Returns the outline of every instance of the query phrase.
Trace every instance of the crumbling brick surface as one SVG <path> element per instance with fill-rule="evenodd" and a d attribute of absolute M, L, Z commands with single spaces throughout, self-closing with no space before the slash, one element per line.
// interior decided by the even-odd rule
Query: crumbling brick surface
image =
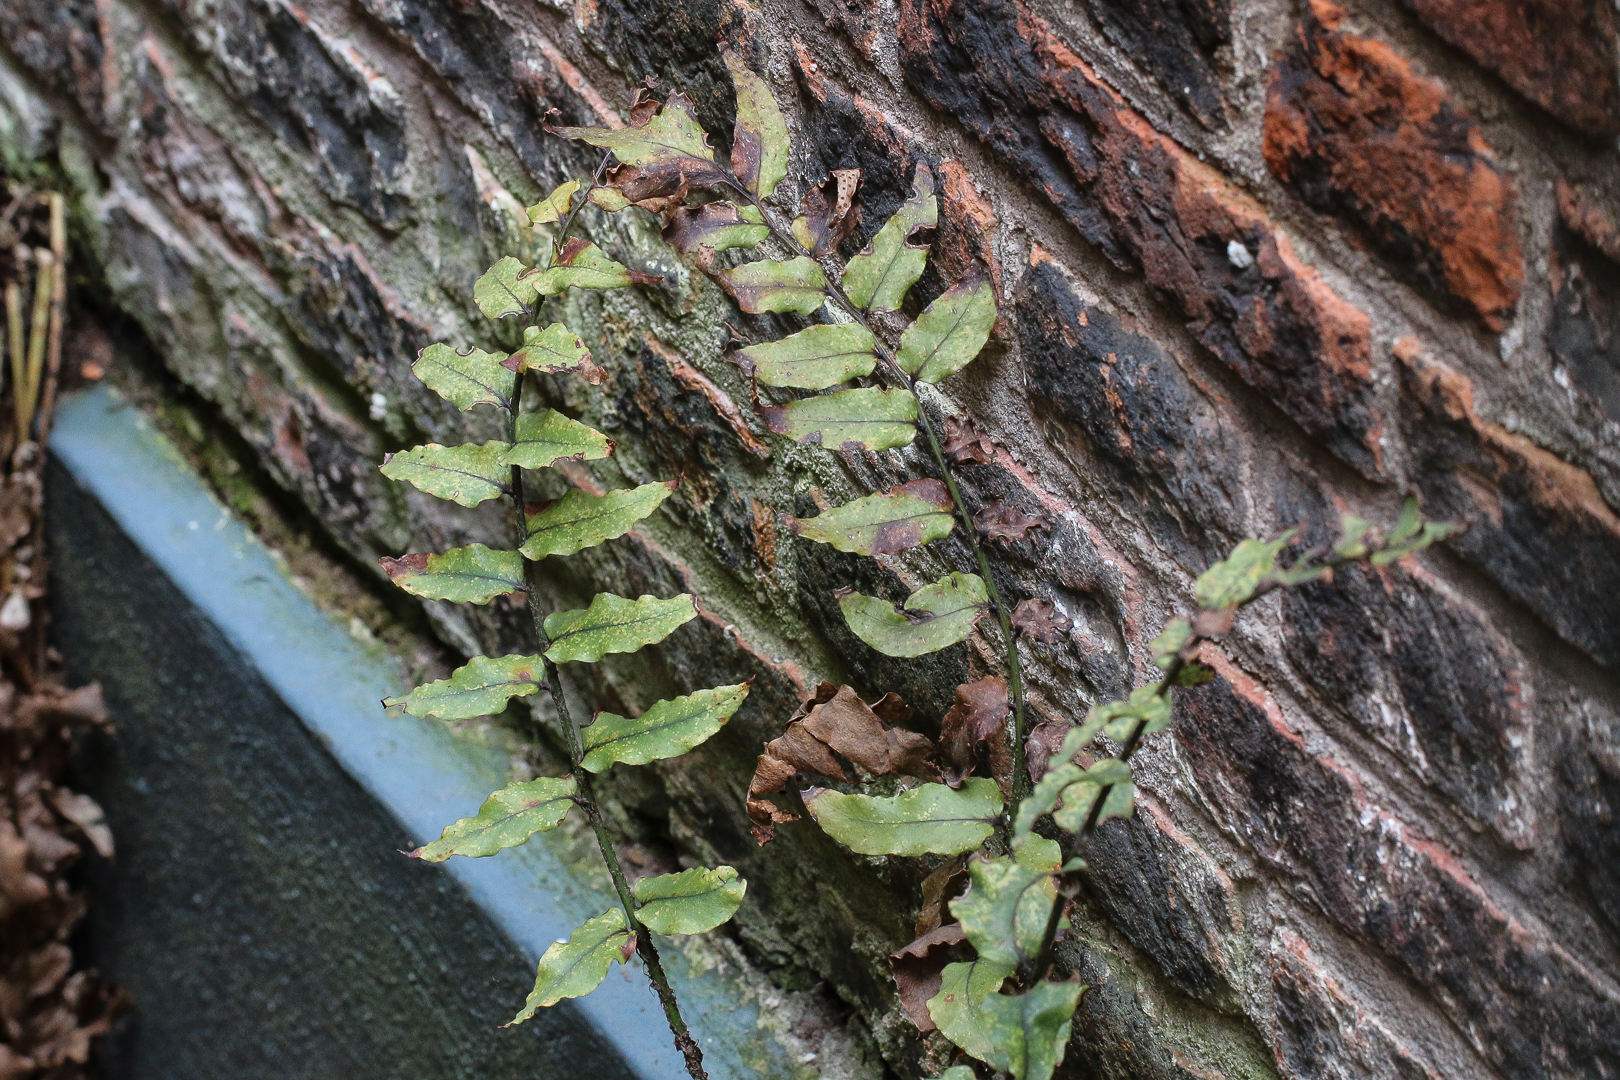
<path fill-rule="evenodd" d="M 510 344 L 467 300 L 484 267 L 528 242 L 511 211 L 597 160 L 540 130 L 550 109 L 570 123 L 617 123 L 637 84 L 685 90 L 722 147 L 735 103 L 713 43 L 723 37 L 755 62 L 788 109 L 807 183 L 855 167 L 866 179 L 852 252 L 905 197 L 915 163 L 939 176 L 943 212 L 921 300 L 982 264 L 1003 306 L 990 350 L 930 403 L 985 436 L 960 475 L 972 510 L 1001 498 L 1051 525 L 991 549 L 1004 592 L 1053 601 L 1075 624 L 1067 641 L 1027 646 L 1031 702 L 1045 741 L 1152 670 L 1145 644 L 1186 604 L 1192 579 L 1240 538 L 1300 525 L 1320 541 L 1341 509 L 1387 522 L 1408 493 L 1470 531 L 1413 563 L 1353 571 L 1248 611 L 1211 661 L 1222 678 L 1184 696 L 1176 725 L 1143 745 L 1137 819 L 1108 824 L 1087 853 L 1094 872 L 1064 955 L 1088 983 L 1066 1076 L 1610 1079 L 1620 1064 L 1620 229 L 1615 20 L 1609 0 L 1411 0 L 1410 7 L 1149 0 L 836 0 L 756 7 L 738 0 L 605 0 L 561 6 L 473 0 L 24 3 L 0 7 L 0 136 L 8 158 L 65 162 L 82 183 L 81 231 L 105 294 L 137 320 L 168 369 L 362 568 L 381 555 L 504 539 L 496 512 L 464 514 L 384 483 L 374 465 L 390 449 L 497 437 L 493 418 L 434 400 L 408 370 L 425 343 Z M 584 222 L 609 253 L 667 280 L 569 309 L 610 379 L 599 391 L 553 386 L 553 402 L 610 433 L 620 450 L 591 483 L 687 478 L 648 528 L 568 562 L 557 593 L 695 591 L 707 614 L 634 663 L 593 669 L 597 689 L 622 712 L 683 687 L 758 676 L 748 706 L 700 752 L 613 789 L 638 840 L 737 866 L 752 884 L 735 930 L 747 958 L 792 994 L 819 985 L 873 1056 L 822 1059 L 828 1075 L 920 1077 L 921 1048 L 887 981 L 886 955 L 910 937 L 915 866 L 879 876 L 802 821 L 761 850 L 749 838 L 742 797 L 757 752 L 823 675 L 906 695 L 925 731 L 952 702 L 951 686 L 995 671 L 995 649 L 977 640 L 917 662 L 880 658 L 849 635 L 829 595 L 842 584 L 895 595 L 924 573 L 971 567 L 959 540 L 886 565 L 798 542 L 779 519 L 918 476 L 919 461 L 900 454 L 834 457 L 777 442 L 750 415 L 750 387 L 720 355 L 725 341 L 779 335 L 776 321 L 742 314 L 633 215 Z M 517 647 L 518 612 L 499 604 L 427 611 L 446 643 L 467 652 Z"/>

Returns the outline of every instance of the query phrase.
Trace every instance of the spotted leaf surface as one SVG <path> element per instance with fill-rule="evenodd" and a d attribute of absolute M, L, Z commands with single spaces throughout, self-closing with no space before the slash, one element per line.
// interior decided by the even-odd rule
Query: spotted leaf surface
<path fill-rule="evenodd" d="M 824 831 L 856 853 L 874 855 L 956 854 L 976 849 L 993 831 L 1002 811 L 1002 796 L 994 780 L 973 777 L 956 790 L 942 784 L 926 784 L 892 797 L 875 797 L 821 789 L 805 798 L 805 806 Z"/>
<path fill-rule="evenodd" d="M 1277 555 L 1292 539 L 1295 531 L 1291 530 L 1272 541 L 1245 540 L 1239 543 L 1228 558 L 1210 567 L 1195 583 L 1196 598 L 1201 606 L 1216 610 L 1244 603 L 1252 598 L 1274 569 Z"/>
<path fill-rule="evenodd" d="M 619 288 L 639 283 L 648 284 L 660 281 L 660 277 L 634 271 L 609 257 L 595 244 L 576 237 L 569 239 L 553 265 L 538 273 L 533 279 L 538 295 L 556 295 L 570 288 L 603 289 Z"/>
<path fill-rule="evenodd" d="M 1071 1032 L 1072 1017 L 1086 988 L 1078 983 L 1059 983 L 1042 980 L 1021 995 L 993 994 L 984 999 L 979 1011 L 980 1020 L 991 1051 L 983 1059 L 994 1068 L 1010 1074 L 1017 1080 L 1048 1080 L 1064 1057 Z"/>
<path fill-rule="evenodd" d="M 940 992 L 926 1003 L 929 1013 L 940 1031 L 953 1043 L 975 1058 L 986 1061 L 994 1051 L 989 1018 L 984 1015 L 983 1006 L 987 999 L 998 994 L 1000 987 L 1014 972 L 1014 966 L 977 957 L 974 961 L 949 964 L 943 969 Z"/>
<path fill-rule="evenodd" d="M 455 720 L 491 715 L 503 711 L 511 698 L 535 694 L 543 685 L 542 661 L 539 656 L 508 655 L 496 658 L 476 656 L 446 679 L 425 684 L 400 697 L 383 699 L 385 707 L 401 706 L 410 715 Z"/>
<path fill-rule="evenodd" d="M 542 778 L 526 782 L 514 783 L 490 795 L 475 816 L 461 819 L 447 827 L 439 839 L 410 853 L 412 857 L 431 862 L 443 862 L 452 856 L 487 857 L 507 848 L 521 845 L 537 833 L 556 828 L 574 805 L 576 782 L 571 778 Z"/>
<path fill-rule="evenodd" d="M 866 644 L 889 656 L 912 657 L 934 652 L 966 639 L 978 619 L 988 609 L 988 598 L 984 582 L 976 574 L 954 573 L 910 596 L 902 609 L 885 600 L 849 591 L 838 597 L 838 602 L 851 630 Z"/>
<path fill-rule="evenodd" d="M 714 869 L 696 867 L 677 873 L 638 880 L 633 887 L 634 896 L 640 904 L 636 914 L 638 921 L 654 932 L 667 935 L 704 933 L 730 920 L 740 905 L 746 890 L 745 882 L 731 866 L 721 866 Z"/>
<path fill-rule="evenodd" d="M 572 206 L 573 200 L 581 185 L 579 180 L 569 180 L 552 191 L 545 199 L 534 205 L 527 208 L 527 214 L 531 224 L 540 224 L 556 222 L 568 214 Z"/>
<path fill-rule="evenodd" d="M 800 535 L 843 551 L 865 555 L 892 554 L 918 547 L 948 535 L 954 526 L 953 504 L 943 483 L 930 479 L 921 479 L 898 485 L 887 492 L 861 498 L 808 519 L 788 518 L 790 526 Z"/>
<path fill-rule="evenodd" d="M 816 311 L 825 301 L 825 276 L 820 266 L 810 258 L 801 256 L 783 261 L 763 260 L 716 272 L 716 278 L 743 311 L 756 314 L 770 312 L 808 315 Z"/>
<path fill-rule="evenodd" d="M 678 480 L 642 485 L 636 488 L 612 491 L 598 497 L 575 489 L 535 512 L 526 512 L 526 540 L 520 550 L 526 558 L 538 560 L 550 555 L 567 555 L 625 534 L 639 521 L 653 513 L 674 490 Z"/>
<path fill-rule="evenodd" d="M 504 361 L 502 365 L 516 372 L 533 371 L 552 374 L 578 372 L 589 384 L 598 385 L 605 375 L 591 360 L 591 355 L 580 336 L 561 323 L 553 323 L 544 328 L 529 326 L 524 329 L 524 346 Z"/>
<path fill-rule="evenodd" d="M 849 299 L 864 310 L 893 311 L 899 309 L 907 292 L 926 267 L 927 245 L 914 245 L 910 239 L 915 230 L 934 227 L 937 222 L 937 205 L 932 174 L 926 167 L 919 165 L 914 175 L 913 196 L 883 225 L 865 250 L 850 260 L 843 275 L 842 286 Z"/>
<path fill-rule="evenodd" d="M 786 123 L 766 82 L 749 68 L 738 54 L 728 46 L 722 45 L 720 51 L 733 82 L 737 104 L 732 161 L 733 171 L 748 191 L 761 199 L 768 198 L 787 173 L 790 145 Z"/>
<path fill-rule="evenodd" d="M 1033 958 L 1039 949 L 1056 893 L 1055 875 L 1062 865 L 1061 850 L 1056 842 L 1034 835 L 1022 838 L 1012 854 L 970 861 L 969 869 L 973 883 L 967 893 L 949 902 L 950 910 L 980 957 L 1012 966 Z"/>
<path fill-rule="evenodd" d="M 764 385 L 818 390 L 833 387 L 853 378 L 870 374 L 876 366 L 875 341 L 870 331 L 860 325 L 851 323 L 813 326 L 780 340 L 747 347 L 733 355 L 746 376 L 750 375 Z"/>
<path fill-rule="evenodd" d="M 909 391 L 901 389 L 857 388 L 794 401 L 778 407 L 761 407 L 757 411 L 771 431 L 807 443 L 817 444 L 830 448 L 885 450 L 910 444 L 916 436 L 917 400 Z"/>
<path fill-rule="evenodd" d="M 467 410 L 478 404 L 490 404 L 509 409 L 516 376 L 500 363 L 507 358 L 505 353 L 490 353 L 473 347 L 461 353 L 447 345 L 435 343 L 422 350 L 412 368 L 413 374 L 428 387 L 462 410 Z"/>
<path fill-rule="evenodd" d="M 565 460 L 595 460 L 609 457 L 615 449 L 615 443 L 599 432 L 554 410 L 547 409 L 522 415 L 517 419 L 516 432 L 517 439 L 506 455 L 506 463 L 529 469 L 547 468 Z"/>
<path fill-rule="evenodd" d="M 896 359 L 901 368 L 924 382 L 937 383 L 965 367 L 982 349 L 996 320 L 996 307 L 993 289 L 988 279 L 977 277 L 963 280 L 934 300 L 903 334 Z"/>
<path fill-rule="evenodd" d="M 386 457 L 380 471 L 392 480 L 407 482 L 427 494 L 468 507 L 507 493 L 511 473 L 505 459 L 511 447 L 505 442 L 491 441 L 484 444 L 467 444 L 451 447 L 430 443 Z"/>
<path fill-rule="evenodd" d="M 540 271 L 527 266 L 514 257 L 508 256 L 502 258 L 475 282 L 473 297 L 476 304 L 488 318 L 497 319 L 513 315 L 526 314 L 538 295 L 536 278 Z"/>
<path fill-rule="evenodd" d="M 638 765 L 684 754 L 713 736 L 739 708 L 749 693 L 749 684 L 742 683 L 698 691 L 692 694 L 657 702 L 639 717 L 629 718 L 610 713 L 601 713 L 582 732 L 585 753 L 581 766 L 594 773 L 602 772 L 615 763 Z"/>
<path fill-rule="evenodd" d="M 584 996 L 599 986 L 614 962 L 626 963 L 634 952 L 634 936 L 628 928 L 623 910 L 615 907 L 583 923 L 565 942 L 554 943 L 546 950 L 539 963 L 535 985 L 526 1000 L 523 1008 L 508 1026 L 521 1023 L 532 1017 L 538 1009 L 552 1006 L 562 999 Z"/>
<path fill-rule="evenodd" d="M 1171 707 L 1168 699 L 1155 693 L 1156 684 L 1134 689 L 1128 700 L 1108 702 L 1094 707 L 1089 711 L 1086 726 L 1095 730 L 1098 725 L 1102 725 L 1108 736 L 1122 742 L 1139 723 L 1143 723 L 1143 736 L 1154 733 L 1168 726 L 1171 719 Z"/>
<path fill-rule="evenodd" d="M 436 554 L 412 553 L 396 559 L 385 557 L 378 561 L 394 583 L 408 592 L 427 599 L 483 604 L 497 596 L 524 590 L 523 559 L 519 552 L 495 550 L 479 543 Z"/>
<path fill-rule="evenodd" d="M 690 254 L 705 248 L 712 252 L 755 246 L 769 236 L 769 228 L 763 224 L 761 215 L 752 207 L 740 207 L 730 202 L 711 202 L 695 208 L 682 207 L 675 210 L 663 231 L 663 238 L 679 251 Z"/>
<path fill-rule="evenodd" d="M 597 594 L 588 608 L 553 613 L 545 618 L 544 631 L 552 643 L 545 655 L 554 662 L 582 661 L 595 662 L 605 654 L 632 652 L 661 640 L 698 614 L 692 595 L 684 594 L 668 599 L 645 596 L 632 600 L 608 594 Z"/>
<path fill-rule="evenodd" d="M 716 164 L 704 130 L 698 122 L 688 99 L 679 93 L 670 95 L 656 115 L 632 118 L 643 121 L 624 128 L 546 127 L 552 133 L 610 150 L 621 163 L 637 168 L 639 176 L 670 182 L 664 179 L 679 177 L 694 187 L 706 186 L 719 181 L 724 175 Z"/>

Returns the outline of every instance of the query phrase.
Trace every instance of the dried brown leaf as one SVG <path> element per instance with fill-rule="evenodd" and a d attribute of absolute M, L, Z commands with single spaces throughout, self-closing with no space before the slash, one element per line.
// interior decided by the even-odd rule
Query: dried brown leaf
<path fill-rule="evenodd" d="M 1011 616 L 1012 625 L 1028 637 L 1047 644 L 1054 644 L 1065 640 L 1072 625 L 1071 621 L 1059 611 L 1052 601 L 1042 598 L 1031 598 L 1022 601 L 1016 606 Z"/>
<path fill-rule="evenodd" d="M 57 788 L 50 793 L 52 804 L 61 815 L 80 829 L 103 858 L 112 858 L 114 854 L 114 840 L 102 809 L 90 796 Z"/>
<path fill-rule="evenodd" d="M 941 924 L 944 904 L 958 894 L 960 885 L 965 884 L 967 877 L 967 855 L 957 855 L 942 864 L 924 879 L 920 887 L 923 902 L 915 921 L 914 932 L 921 938 Z"/>
<path fill-rule="evenodd" d="M 806 192 L 801 204 L 804 235 L 797 237 L 818 257 L 832 252 L 855 230 L 860 220 L 860 210 L 856 198 L 861 173 L 859 169 L 832 170 L 830 179 Z"/>
<path fill-rule="evenodd" d="M 805 730 L 870 774 L 879 775 L 890 772 L 888 744 L 882 725 L 873 711 L 849 686 L 843 686 L 831 701 L 815 706 L 803 722 Z"/>
<path fill-rule="evenodd" d="M 966 939 L 959 924 L 954 923 L 937 927 L 891 955 L 891 968 L 902 1006 L 921 1032 L 926 1033 L 937 1029 L 926 1003 L 939 993 L 942 985 L 942 970 L 949 961 L 952 948 Z"/>
<path fill-rule="evenodd" d="M 976 745 L 1001 729 L 1009 708 L 1006 682 L 999 677 L 992 676 L 961 685 L 955 689 L 956 703 L 943 717 L 941 732 L 941 749 L 945 757 L 944 777 L 947 783 L 954 788 L 973 772 L 977 764 Z"/>
<path fill-rule="evenodd" d="M 979 512 L 975 519 L 975 525 L 981 534 L 992 540 L 1015 541 L 1022 540 L 1032 528 L 1050 528 L 1050 522 L 1044 517 L 1026 515 L 1003 499 L 998 499 L 995 503 Z"/>
<path fill-rule="evenodd" d="M 991 439 L 976 430 L 971 420 L 947 417 L 944 422 L 945 441 L 943 449 L 948 459 L 954 463 L 968 462 L 987 463 L 994 461 L 996 447 Z"/>
<path fill-rule="evenodd" d="M 1046 720 L 1032 729 L 1026 742 L 1026 767 L 1032 782 L 1038 782 L 1048 770 L 1052 756 L 1060 749 L 1063 739 L 1074 725 L 1066 720 Z"/>

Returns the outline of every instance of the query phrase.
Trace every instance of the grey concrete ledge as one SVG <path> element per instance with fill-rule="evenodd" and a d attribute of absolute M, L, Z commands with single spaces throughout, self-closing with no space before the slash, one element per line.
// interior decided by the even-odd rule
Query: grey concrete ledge
<path fill-rule="evenodd" d="M 94 514 L 87 495 L 220 635 L 341 768 L 399 827 L 399 834 L 425 842 L 452 820 L 474 813 L 488 793 L 508 782 L 506 753 L 436 722 L 384 715 L 378 700 L 404 687 L 403 669 L 384 649 L 357 640 L 286 579 L 269 553 L 212 495 L 145 416 L 103 387 L 63 401 L 52 437 L 52 454 L 77 489 L 59 513 L 77 516 L 53 527 L 67 539 L 56 546 L 68 602 L 83 610 L 64 614 L 70 633 L 95 634 L 98 572 L 87 519 Z M 611 906 L 611 897 L 571 874 L 561 840 L 550 834 L 490 859 L 453 859 L 441 869 L 410 862 L 407 872 L 452 877 L 529 962 L 517 981 L 532 980 L 533 962 L 552 941 L 566 937 L 579 922 Z M 663 948 L 686 1012 L 716 1080 L 798 1075 L 800 1071 L 762 1025 L 750 986 L 702 960 L 695 965 L 675 941 Z M 668 1080 L 685 1075 L 655 997 L 637 968 L 614 969 L 599 990 L 563 1009 L 550 1030 L 573 1029 L 623 1062 L 575 1057 L 568 1069 Z M 478 1005 L 510 1016 L 521 1005 L 520 997 Z M 333 821 L 331 844 L 342 859 L 343 823 Z M 515 1075 L 567 1075 L 541 1066 Z M 123 739 L 143 719 L 125 715 Z M 352 969 L 356 979 L 368 978 L 363 956 Z M 440 1002 L 446 1012 L 468 1007 L 466 1001 Z M 456 928 L 440 928 L 454 948 Z M 159 1069 L 139 1076 L 183 1075 Z M 217 672 L 227 687 L 233 673 Z"/>

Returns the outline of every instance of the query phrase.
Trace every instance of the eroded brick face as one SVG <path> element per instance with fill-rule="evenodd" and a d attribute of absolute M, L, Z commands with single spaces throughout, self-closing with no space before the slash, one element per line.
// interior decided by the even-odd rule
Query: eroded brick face
<path fill-rule="evenodd" d="M 1390 266 L 1438 301 L 1473 310 L 1492 329 L 1500 332 L 1511 318 L 1520 294 L 1523 272 L 1513 187 L 1479 128 L 1435 81 L 1418 77 L 1405 60 L 1386 44 L 1339 30 L 1344 12 L 1326 0 L 1316 0 L 1270 75 L 1265 118 L 1264 157 L 1269 168 L 1308 204 L 1349 224 Z"/>
<path fill-rule="evenodd" d="M 56 4 L 0 3 L 0 137 L 13 152 L 94 164 L 81 269 L 139 324 L 168 371 L 139 392 L 184 383 L 266 484 L 363 570 L 380 556 L 510 540 L 498 507 L 466 513 L 386 484 L 374 466 L 388 450 L 504 437 L 488 409 L 460 413 L 422 389 L 409 365 L 428 342 L 511 349 L 515 332 L 485 321 L 466 297 L 484 267 L 535 242 L 511 212 L 600 160 L 541 125 L 619 123 L 635 86 L 685 90 L 723 152 L 736 106 L 714 43 L 724 38 L 768 78 L 795 131 L 794 169 L 771 210 L 790 220 L 805 189 L 835 170 L 861 170 L 860 220 L 842 255 L 864 246 L 928 165 L 941 193 L 932 262 L 889 335 L 963 274 L 986 272 L 1002 310 L 986 354 L 924 404 L 980 433 L 956 474 L 969 512 L 998 503 L 1045 522 L 1021 538 L 987 540 L 992 570 L 1007 602 L 1044 599 L 1073 623 L 1066 639 L 1022 643 L 1039 764 L 1091 706 L 1122 696 L 1153 673 L 1147 643 L 1189 604 L 1190 583 L 1239 540 L 1299 527 L 1305 546 L 1332 541 L 1341 511 L 1387 525 L 1407 495 L 1469 530 L 1416 560 L 1356 569 L 1256 604 L 1206 658 L 1221 677 L 1178 698 L 1175 724 L 1141 746 L 1135 818 L 1108 824 L 1083 853 L 1091 869 L 1059 957 L 1089 985 L 1060 1077 L 1611 1080 L 1620 1075 L 1620 165 L 1614 15 L 1608 0 L 1413 0 L 1399 7 L 1217 0 L 835 0 L 769 9 L 737 0 L 587 0 L 564 6 L 473 0 L 102 0 Z M 595 591 L 700 595 L 705 615 L 633 661 L 593 668 L 579 688 L 622 712 L 694 687 L 756 678 L 747 706 L 698 753 L 649 771 L 603 777 L 632 841 L 664 858 L 735 864 L 750 883 L 731 954 L 786 1010 L 813 1009 L 784 1039 L 828 1076 L 937 1075 L 895 998 L 886 957 L 911 938 L 924 865 L 860 862 L 802 820 L 762 850 L 751 840 L 741 795 L 760 749 L 823 676 L 907 698 L 918 730 L 934 735 L 958 683 L 1000 671 L 993 636 L 904 662 L 876 654 L 849 633 L 832 595 L 839 586 L 903 598 L 925 565 L 857 558 L 798 539 L 781 521 L 929 473 L 907 453 L 815 457 L 770 435 L 724 345 L 780 337 L 788 322 L 739 312 L 644 219 L 590 214 L 580 221 L 604 250 L 665 282 L 577 300 L 566 313 L 609 376 L 599 389 L 557 378 L 533 392 L 617 441 L 611 462 L 571 464 L 534 496 L 684 477 L 652 527 L 559 566 L 552 600 L 574 607 Z M 516 606 L 426 609 L 452 651 L 526 650 Z M 976 565 L 956 535 L 924 554 L 954 570 Z"/>

